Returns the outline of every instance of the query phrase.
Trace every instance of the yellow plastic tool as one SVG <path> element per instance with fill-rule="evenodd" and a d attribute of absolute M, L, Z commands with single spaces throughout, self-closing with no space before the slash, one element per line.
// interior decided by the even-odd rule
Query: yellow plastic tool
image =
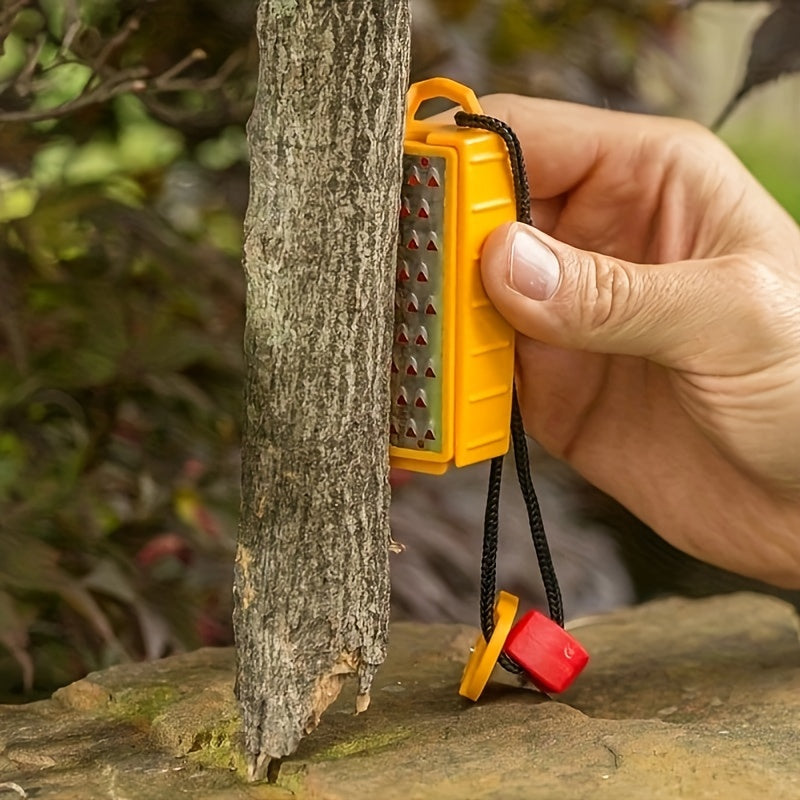
<path fill-rule="evenodd" d="M 459 694 L 473 701 L 477 701 L 486 685 L 499 658 L 516 616 L 519 600 L 516 596 L 500 590 L 495 604 L 494 615 L 495 628 L 487 644 L 482 634 L 478 638 L 465 668 L 459 689 Z"/>
<path fill-rule="evenodd" d="M 487 235 L 500 224 L 516 219 L 514 187 L 507 150 L 502 138 L 492 132 L 415 119 L 421 102 L 441 96 L 459 104 L 466 112 L 482 114 L 477 98 L 470 89 L 449 79 L 435 78 L 412 85 L 408 92 L 395 299 L 395 337 L 392 354 L 392 405 L 390 435 L 390 458 L 393 467 L 436 474 L 444 473 L 450 465 L 463 466 L 502 455 L 508 451 L 514 358 L 514 332 L 493 307 L 484 291 L 480 276 L 480 253 Z"/>

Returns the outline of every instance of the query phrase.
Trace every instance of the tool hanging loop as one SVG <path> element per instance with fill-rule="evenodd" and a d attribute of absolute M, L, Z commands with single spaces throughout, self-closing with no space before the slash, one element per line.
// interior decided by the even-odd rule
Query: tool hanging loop
<path fill-rule="evenodd" d="M 474 114 L 482 114 L 483 112 L 479 102 L 473 90 L 453 80 L 446 78 L 437 77 L 412 84 L 407 93 L 407 126 L 416 121 L 415 117 L 422 103 L 427 100 L 437 98 L 445 98 L 461 106 L 464 111 Z"/>

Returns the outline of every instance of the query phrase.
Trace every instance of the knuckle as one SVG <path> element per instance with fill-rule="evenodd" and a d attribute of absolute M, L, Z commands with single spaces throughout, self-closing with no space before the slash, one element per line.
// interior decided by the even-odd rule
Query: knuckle
<path fill-rule="evenodd" d="M 731 158 L 731 154 L 727 146 L 710 130 L 696 121 L 681 119 L 670 119 L 665 121 L 664 149 L 674 157 L 677 162 L 690 164 L 700 171 L 706 172 L 714 165 L 720 163 L 727 166 Z"/>
<path fill-rule="evenodd" d="M 623 263 L 592 253 L 586 253 L 588 262 L 578 272 L 578 284 L 575 288 L 575 293 L 579 300 L 580 323 L 577 329 L 584 341 L 577 343 L 581 346 L 591 348 L 591 341 L 599 335 L 604 339 L 611 333 L 624 326 L 632 311 L 631 304 L 633 285 L 633 276 Z"/>
<path fill-rule="evenodd" d="M 703 148 L 712 146 L 720 141 L 708 128 L 693 120 L 678 118 L 672 118 L 662 117 L 658 121 L 660 133 L 664 140 L 678 144 L 695 144 Z"/>
<path fill-rule="evenodd" d="M 627 264 L 590 252 L 581 253 L 573 252 L 569 257 L 575 261 L 565 271 L 574 276 L 572 284 L 560 293 L 564 307 L 563 318 L 571 320 L 569 330 L 563 332 L 568 346 L 583 350 L 593 350 L 595 345 L 602 341 L 605 346 L 618 337 L 623 336 L 630 322 L 637 313 L 635 283 L 636 277 Z"/>
<path fill-rule="evenodd" d="M 784 310 L 789 310 L 790 318 L 797 319 L 797 293 L 793 293 L 775 270 L 759 259 L 747 258 L 735 258 L 730 261 L 728 278 L 739 286 L 738 295 L 746 299 L 737 315 L 740 332 L 750 338 L 772 336 L 775 329 L 781 327 Z"/>
<path fill-rule="evenodd" d="M 708 128 L 694 120 L 675 118 L 671 118 L 669 121 L 677 135 L 700 142 L 716 141 L 717 137 L 710 132 Z"/>

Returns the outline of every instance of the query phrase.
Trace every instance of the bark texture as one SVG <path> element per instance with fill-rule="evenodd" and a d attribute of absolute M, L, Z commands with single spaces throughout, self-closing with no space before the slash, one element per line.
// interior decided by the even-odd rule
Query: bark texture
<path fill-rule="evenodd" d="M 251 195 L 245 226 L 244 264 L 248 283 L 245 347 L 247 361 L 240 534 L 236 560 L 234 623 L 239 657 L 236 690 L 243 713 L 245 743 L 252 777 L 262 777 L 270 760 L 293 752 L 303 735 L 313 729 L 348 675 L 358 675 L 358 710 L 366 708 L 373 674 L 384 659 L 389 607 L 388 387 L 404 98 L 410 56 L 407 0 L 260 0 L 257 24 L 260 50 L 259 87 L 248 131 L 251 154 Z"/>

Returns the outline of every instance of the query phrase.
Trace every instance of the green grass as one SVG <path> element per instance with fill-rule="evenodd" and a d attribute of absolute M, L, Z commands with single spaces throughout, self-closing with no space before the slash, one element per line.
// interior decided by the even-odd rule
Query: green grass
<path fill-rule="evenodd" d="M 796 220 L 800 221 L 800 146 L 796 132 L 791 132 L 776 127 L 768 133 L 748 134 L 743 131 L 732 134 L 728 140 L 729 145 L 746 166 L 775 198 Z"/>

